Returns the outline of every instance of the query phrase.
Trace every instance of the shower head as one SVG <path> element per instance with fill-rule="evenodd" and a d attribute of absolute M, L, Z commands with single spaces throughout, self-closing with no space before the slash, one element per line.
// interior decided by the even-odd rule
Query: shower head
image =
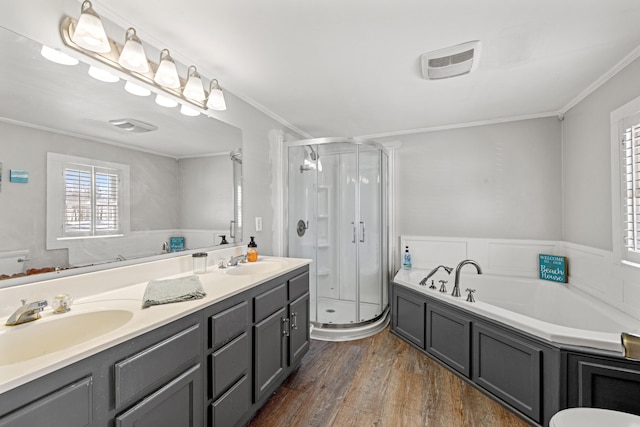
<path fill-rule="evenodd" d="M 309 158 L 313 161 L 317 161 L 319 158 L 319 156 L 316 150 L 310 145 L 305 146 L 309 154 Z"/>
<path fill-rule="evenodd" d="M 230 158 L 231 160 L 239 163 L 240 164 L 242 164 L 242 149 L 240 148 L 230 152 Z"/>

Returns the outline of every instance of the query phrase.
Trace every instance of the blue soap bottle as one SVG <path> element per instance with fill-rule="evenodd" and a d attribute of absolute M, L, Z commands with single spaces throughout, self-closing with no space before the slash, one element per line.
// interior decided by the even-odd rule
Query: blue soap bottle
<path fill-rule="evenodd" d="M 405 246 L 405 251 L 403 257 L 403 269 L 407 270 L 411 270 L 412 266 L 412 261 L 411 254 L 410 254 L 408 246 Z"/>

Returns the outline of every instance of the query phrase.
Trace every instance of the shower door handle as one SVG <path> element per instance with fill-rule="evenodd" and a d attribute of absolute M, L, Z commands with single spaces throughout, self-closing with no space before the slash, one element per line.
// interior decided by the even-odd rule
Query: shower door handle
<path fill-rule="evenodd" d="M 365 223 L 364 221 L 360 221 L 361 229 L 361 238 L 359 241 L 363 243 L 365 242 L 365 233 L 366 229 L 365 227 Z"/>
<path fill-rule="evenodd" d="M 234 239 L 235 237 L 234 230 L 235 232 L 235 220 L 231 220 L 230 223 L 230 232 L 229 234 L 231 239 Z"/>
<path fill-rule="evenodd" d="M 351 222 L 352 227 L 353 231 L 353 234 L 352 243 L 356 244 L 356 230 L 355 223 L 353 222 Z"/>

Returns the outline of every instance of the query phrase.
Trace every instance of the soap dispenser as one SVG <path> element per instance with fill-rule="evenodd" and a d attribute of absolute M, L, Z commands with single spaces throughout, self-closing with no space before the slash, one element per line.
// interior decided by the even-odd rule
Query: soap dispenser
<path fill-rule="evenodd" d="M 412 259 L 408 246 L 405 246 L 405 252 L 403 256 L 403 262 L 402 260 L 403 269 L 407 270 L 411 270 L 412 266 Z"/>
<path fill-rule="evenodd" d="M 254 262 L 258 260 L 258 256 L 257 245 L 254 240 L 255 238 L 254 236 L 250 236 L 250 241 L 248 245 L 247 256 L 247 261 L 250 262 Z"/>

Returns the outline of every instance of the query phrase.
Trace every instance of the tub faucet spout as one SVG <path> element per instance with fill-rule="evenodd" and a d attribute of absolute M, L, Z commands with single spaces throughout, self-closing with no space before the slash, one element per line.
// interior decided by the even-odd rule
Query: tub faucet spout
<path fill-rule="evenodd" d="M 431 277 L 441 268 L 443 268 L 450 275 L 453 269 L 453 268 L 442 265 L 440 265 L 429 272 L 428 275 L 419 282 L 421 286 L 426 286 L 427 280 Z"/>
<path fill-rule="evenodd" d="M 482 270 L 480 266 L 476 261 L 470 260 L 465 260 L 460 262 L 456 268 L 454 282 L 454 286 L 453 290 L 451 294 L 454 297 L 461 297 L 459 286 L 460 274 L 461 269 L 464 265 L 469 264 L 473 265 L 476 269 L 478 274 L 482 274 Z"/>

